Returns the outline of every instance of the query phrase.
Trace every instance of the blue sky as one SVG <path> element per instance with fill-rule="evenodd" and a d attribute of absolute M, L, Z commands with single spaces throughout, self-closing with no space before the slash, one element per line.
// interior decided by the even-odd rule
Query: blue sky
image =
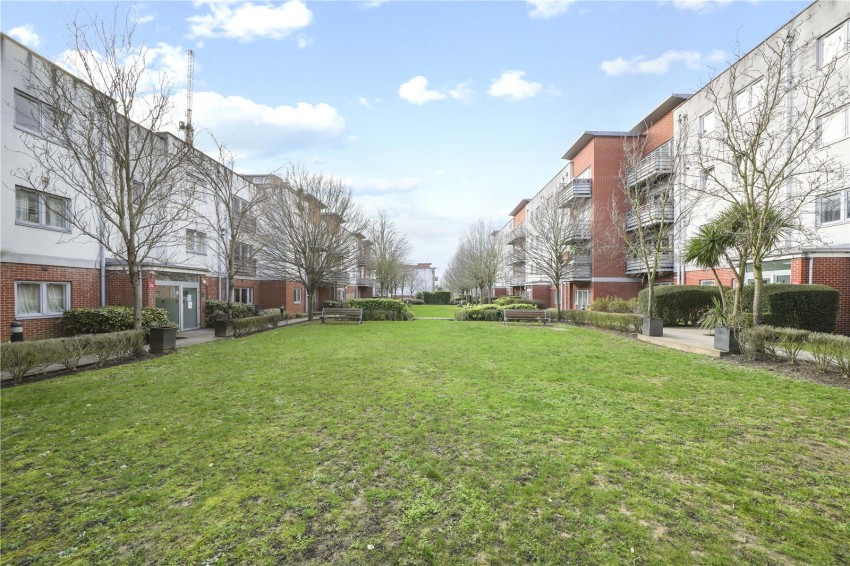
<path fill-rule="evenodd" d="M 352 1 L 346 2 L 149 2 L 120 4 L 138 17 L 137 40 L 153 49 L 153 66 L 175 77 L 175 127 L 185 108 L 185 49 L 195 49 L 195 129 L 210 131 L 239 155 L 237 170 L 263 173 L 293 162 L 344 179 L 367 211 L 385 208 L 410 239 L 414 250 L 411 260 L 433 262 L 441 271 L 454 251 L 459 234 L 476 218 L 486 218 L 499 228 L 520 199 L 532 196 L 565 165 L 560 157 L 584 130 L 629 130 L 671 93 L 695 92 L 712 74 L 725 68 L 737 46 L 747 52 L 802 9 L 809 2 L 739 2 L 728 0 L 680 0 L 657 2 L 453 2 Z M 68 43 L 65 23 L 81 11 L 110 15 L 113 3 L 3 1 L 0 7 L 3 30 L 52 60 L 58 60 Z"/>

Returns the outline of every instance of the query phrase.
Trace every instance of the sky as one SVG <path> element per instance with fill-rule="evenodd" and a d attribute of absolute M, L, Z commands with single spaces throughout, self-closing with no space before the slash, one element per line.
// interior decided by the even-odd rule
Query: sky
<path fill-rule="evenodd" d="M 149 48 L 152 71 L 167 73 L 174 85 L 173 134 L 186 109 L 187 49 L 195 52 L 193 118 L 199 147 L 211 150 L 210 133 L 236 154 L 239 173 L 264 173 L 295 164 L 343 179 L 367 214 L 384 209 L 412 243 L 412 262 L 432 262 L 441 274 L 466 227 L 481 217 L 500 229 L 520 199 L 533 197 L 566 163 L 560 158 L 584 130 L 629 130 L 671 94 L 694 92 L 732 61 L 736 52 L 747 52 L 807 6 L 809 2 L 748 2 L 728 0 L 681 0 L 645 2 L 517 1 L 275 1 L 120 2 L 118 10 L 132 13 L 137 22 L 135 41 Z M 69 45 L 67 22 L 92 15 L 111 17 L 116 4 L 104 2 L 0 2 L 1 30 L 53 61 L 59 61 Z"/>

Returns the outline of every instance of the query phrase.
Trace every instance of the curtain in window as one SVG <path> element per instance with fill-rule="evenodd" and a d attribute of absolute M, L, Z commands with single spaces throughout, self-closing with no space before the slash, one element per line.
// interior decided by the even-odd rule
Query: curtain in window
<path fill-rule="evenodd" d="M 66 199 L 59 197 L 46 197 L 45 201 L 46 209 L 46 219 L 45 223 L 49 226 L 63 228 L 67 228 L 66 212 Z"/>
<path fill-rule="evenodd" d="M 21 314 L 40 314 L 40 284 L 17 284 L 16 307 L 16 313 Z"/>
<path fill-rule="evenodd" d="M 47 312 L 54 313 L 60 313 L 66 310 L 66 286 L 57 284 L 47 284 Z"/>
<path fill-rule="evenodd" d="M 28 191 L 18 190 L 16 193 L 16 219 L 20 221 L 38 223 L 39 221 L 38 200 L 38 196 L 34 193 Z"/>

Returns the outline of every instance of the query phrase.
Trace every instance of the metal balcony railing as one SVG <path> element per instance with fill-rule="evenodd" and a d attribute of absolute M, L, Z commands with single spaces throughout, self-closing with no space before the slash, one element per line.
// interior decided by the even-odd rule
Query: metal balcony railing
<path fill-rule="evenodd" d="M 626 231 L 637 230 L 638 226 L 645 227 L 671 223 L 674 218 L 673 204 L 669 203 L 663 206 L 656 204 L 650 204 L 642 206 L 635 211 L 631 210 L 626 213 Z"/>
<path fill-rule="evenodd" d="M 242 276 L 257 276 L 257 264 L 256 260 L 245 260 L 238 268 L 235 275 Z M 238 265 L 239 260 L 236 260 Z"/>
<path fill-rule="evenodd" d="M 515 227 L 508 236 L 507 244 L 511 244 L 525 239 L 527 235 L 526 227 L 523 225 Z"/>
<path fill-rule="evenodd" d="M 590 255 L 579 255 L 571 258 L 567 264 L 564 280 L 568 282 L 577 281 L 589 281 L 591 278 L 591 259 Z"/>
<path fill-rule="evenodd" d="M 509 260 L 509 265 L 518 265 L 526 263 L 527 254 L 525 249 L 516 249 L 510 253 Z"/>
<path fill-rule="evenodd" d="M 658 177 L 672 173 L 672 140 L 659 147 L 653 151 L 638 163 L 636 167 L 628 170 L 626 176 L 626 183 L 629 188 L 639 183 L 653 180 Z"/>
<path fill-rule="evenodd" d="M 635 257 L 627 257 L 626 262 L 626 275 L 639 275 L 647 273 L 647 270 L 642 260 Z M 669 253 L 665 253 L 658 256 L 658 265 L 657 272 L 659 273 L 672 271 L 674 267 L 673 254 Z M 650 265 L 653 261 L 654 255 L 649 256 Z"/>
<path fill-rule="evenodd" d="M 590 178 L 574 178 L 569 182 L 561 185 L 559 193 L 559 206 L 563 208 L 570 206 L 574 200 L 588 198 L 592 197 L 592 182 Z"/>
<path fill-rule="evenodd" d="M 590 223 L 586 221 L 581 222 L 577 222 L 570 225 L 570 232 L 568 235 L 568 242 L 578 242 L 590 240 L 591 236 Z"/>
<path fill-rule="evenodd" d="M 373 278 L 366 278 L 358 277 L 356 280 L 356 285 L 366 287 L 373 287 L 377 286 L 377 280 Z"/>

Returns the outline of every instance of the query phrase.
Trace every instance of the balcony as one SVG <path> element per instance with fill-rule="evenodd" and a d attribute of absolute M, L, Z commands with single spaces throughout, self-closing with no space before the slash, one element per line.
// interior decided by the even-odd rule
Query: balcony
<path fill-rule="evenodd" d="M 363 287 L 373 287 L 377 286 L 377 280 L 374 278 L 364 278 L 358 277 L 356 280 L 356 285 Z"/>
<path fill-rule="evenodd" d="M 591 239 L 590 223 L 586 221 L 581 222 L 575 222 L 570 225 L 570 232 L 567 237 L 567 241 L 571 243 L 586 241 Z"/>
<path fill-rule="evenodd" d="M 648 227 L 658 225 L 663 223 L 666 224 L 672 223 L 674 216 L 674 211 L 673 206 L 671 203 L 664 206 L 653 204 L 644 205 L 637 209 L 637 213 L 633 210 L 626 212 L 626 231 L 632 231 L 639 227 Z"/>
<path fill-rule="evenodd" d="M 508 261 L 509 265 L 520 265 L 526 263 L 526 249 L 515 249 L 515 250 L 509 254 Z"/>
<path fill-rule="evenodd" d="M 514 274 L 506 278 L 505 283 L 506 281 L 506 286 L 512 287 L 523 286 L 525 285 L 525 281 L 526 279 L 524 274 L 518 273 L 514 273 Z"/>
<path fill-rule="evenodd" d="M 641 275 L 646 273 L 647 271 L 642 260 L 634 257 L 627 257 L 626 262 L 626 275 Z M 657 273 L 660 273 L 673 271 L 674 265 L 673 258 L 673 254 L 669 253 L 665 253 L 658 256 L 658 264 Z M 649 260 L 653 262 L 653 255 L 650 255 Z"/>
<path fill-rule="evenodd" d="M 571 206 L 573 200 L 591 198 L 592 194 L 592 182 L 590 178 L 574 178 L 568 183 L 562 184 L 559 193 L 559 207 L 564 208 Z"/>
<path fill-rule="evenodd" d="M 238 268 L 236 272 L 236 276 L 252 277 L 257 275 L 257 264 L 256 260 L 245 260 Z M 238 264 L 242 260 L 236 259 L 234 260 Z"/>
<path fill-rule="evenodd" d="M 515 227 L 508 236 L 507 244 L 513 244 L 520 241 L 525 240 L 527 234 L 525 225 Z"/>
<path fill-rule="evenodd" d="M 629 169 L 626 174 L 626 183 L 629 188 L 641 183 L 653 181 L 661 176 L 668 175 L 672 172 L 672 141 L 666 143 L 653 151 L 638 163 L 637 167 Z"/>
<path fill-rule="evenodd" d="M 363 251 L 359 251 L 357 255 L 357 266 L 361 267 L 370 265 L 371 261 L 371 254 Z"/>
<path fill-rule="evenodd" d="M 564 281 L 570 282 L 579 281 L 589 281 L 591 278 L 591 255 L 577 255 L 570 259 L 567 264 L 564 277 Z"/>

